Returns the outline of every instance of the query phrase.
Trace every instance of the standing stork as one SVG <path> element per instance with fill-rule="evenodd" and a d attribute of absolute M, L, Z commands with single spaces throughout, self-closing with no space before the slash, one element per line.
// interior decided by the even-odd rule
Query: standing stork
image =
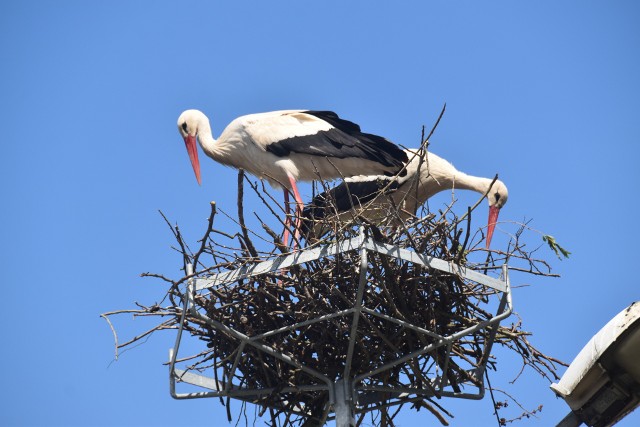
<path fill-rule="evenodd" d="M 303 226 L 308 233 L 313 221 L 335 214 L 343 218 L 361 215 L 374 222 L 386 217 L 391 206 L 397 207 L 403 220 L 408 220 L 427 199 L 442 191 L 452 189 L 462 189 L 471 190 L 487 196 L 489 207 L 489 215 L 486 242 L 487 250 L 490 245 L 500 210 L 507 202 L 508 192 L 506 185 L 500 180 L 472 176 L 459 171 L 448 161 L 432 153 L 418 149 L 407 149 L 406 152 L 410 160 L 407 166 L 405 175 L 396 177 L 382 176 L 356 176 L 349 178 L 339 185 L 316 196 L 303 212 Z M 321 230 L 314 234 L 323 234 Z"/>
<path fill-rule="evenodd" d="M 287 214 L 283 239 L 288 245 L 289 229 L 289 191 L 293 192 L 297 207 L 295 227 L 295 237 L 299 237 L 300 215 L 304 206 L 296 184 L 297 181 L 311 181 L 319 179 L 332 179 L 357 175 L 393 175 L 400 171 L 408 160 L 407 154 L 393 143 L 380 136 L 361 132 L 360 127 L 355 123 L 342 119 L 331 111 L 286 110 L 247 115 L 236 118 L 224 130 L 217 140 L 213 137 L 209 120 L 206 115 L 197 110 L 186 110 L 179 116 L 177 124 L 186 146 L 198 183 L 201 183 L 200 170 L 196 140 L 207 156 L 224 165 L 244 170 L 260 178 L 266 179 L 272 186 L 284 188 L 285 209 Z"/>

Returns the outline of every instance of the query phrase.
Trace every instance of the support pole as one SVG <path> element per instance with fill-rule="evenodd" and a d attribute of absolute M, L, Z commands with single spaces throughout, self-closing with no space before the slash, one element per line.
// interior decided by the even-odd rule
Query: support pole
<path fill-rule="evenodd" d="M 334 408 L 336 427 L 355 427 L 354 407 L 355 403 L 353 399 L 353 394 L 352 383 L 347 379 L 340 379 L 334 384 L 335 396 Z"/>

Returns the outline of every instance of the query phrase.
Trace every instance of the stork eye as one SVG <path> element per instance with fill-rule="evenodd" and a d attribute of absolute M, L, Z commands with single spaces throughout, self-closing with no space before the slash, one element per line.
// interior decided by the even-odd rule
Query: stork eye
<path fill-rule="evenodd" d="M 188 133 L 187 127 L 187 123 L 185 122 L 183 122 L 182 127 L 181 125 L 183 131 L 186 133 Z"/>
<path fill-rule="evenodd" d="M 496 192 L 495 197 L 496 202 L 498 202 L 500 200 L 501 196 L 498 192 L 497 194 Z"/>

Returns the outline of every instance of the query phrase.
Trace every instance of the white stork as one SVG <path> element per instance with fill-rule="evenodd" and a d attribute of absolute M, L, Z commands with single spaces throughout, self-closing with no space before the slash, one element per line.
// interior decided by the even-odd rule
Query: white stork
<path fill-rule="evenodd" d="M 331 111 L 286 110 L 255 114 L 238 117 L 227 126 L 217 140 L 213 137 L 209 120 L 203 113 L 197 110 L 186 110 L 179 116 L 177 124 L 186 146 L 197 180 L 201 182 L 196 140 L 208 156 L 224 165 L 244 170 L 260 178 L 266 179 L 273 187 L 284 187 L 285 208 L 288 213 L 289 190 L 293 192 L 297 205 L 295 232 L 297 237 L 299 233 L 299 219 L 304 205 L 295 182 L 337 178 L 358 175 L 397 174 L 408 160 L 406 153 L 394 144 L 382 137 L 362 132 L 357 124 L 340 118 Z M 285 227 L 284 242 L 288 243 L 288 227 Z M 288 216 L 285 224 L 290 224 Z"/>
<path fill-rule="evenodd" d="M 308 229 L 310 225 L 310 220 L 317 220 L 337 213 L 341 218 L 354 217 L 355 212 L 376 223 L 387 215 L 391 203 L 387 197 L 391 198 L 393 205 L 398 207 L 403 220 L 409 219 L 426 200 L 442 190 L 463 189 L 472 190 L 487 196 L 489 207 L 489 215 L 486 242 L 488 250 L 500 210 L 508 200 L 508 189 L 502 181 L 468 175 L 457 170 L 451 163 L 432 153 L 425 151 L 420 155 L 420 149 L 407 149 L 406 152 L 410 160 L 406 169 L 406 175 L 397 177 L 381 176 L 355 176 L 347 179 L 342 183 L 326 192 L 317 195 L 303 213 L 304 227 Z M 360 207 L 367 207 L 360 213 Z M 321 230 L 315 234 L 323 234 Z M 384 195 L 379 194 L 384 190 Z"/>

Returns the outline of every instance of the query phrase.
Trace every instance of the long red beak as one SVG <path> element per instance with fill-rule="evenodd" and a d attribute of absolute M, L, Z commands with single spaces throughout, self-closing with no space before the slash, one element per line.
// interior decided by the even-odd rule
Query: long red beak
<path fill-rule="evenodd" d="M 489 206 L 489 214 L 487 230 L 486 243 L 486 249 L 489 249 L 490 245 L 498 218 L 500 209 L 494 206 Z"/>
<path fill-rule="evenodd" d="M 196 137 L 189 135 L 184 138 L 186 148 L 188 152 L 192 166 L 196 176 L 199 185 L 201 184 L 200 167 L 198 156 L 197 146 L 196 141 Z"/>

